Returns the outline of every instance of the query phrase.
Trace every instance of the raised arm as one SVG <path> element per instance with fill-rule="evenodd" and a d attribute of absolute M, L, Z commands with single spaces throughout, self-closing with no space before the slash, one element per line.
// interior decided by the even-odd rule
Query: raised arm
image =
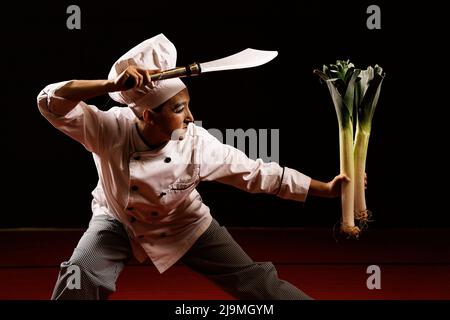
<path fill-rule="evenodd" d="M 109 92 L 120 91 L 124 91 L 133 88 L 139 88 L 147 85 L 153 87 L 150 77 L 150 71 L 130 66 L 124 71 L 114 80 L 73 80 L 68 82 L 54 92 L 56 96 L 65 99 L 76 102 L 87 100 L 94 97 L 100 96 Z M 65 115 L 73 109 L 76 104 L 56 104 L 51 111 L 53 113 L 61 116 Z M 126 87 L 125 82 L 132 77 L 133 81 L 126 82 L 133 85 L 130 87 Z"/>
<path fill-rule="evenodd" d="M 104 112 L 100 110 L 95 106 L 87 104 L 83 101 L 109 92 L 122 91 L 127 89 L 144 87 L 145 86 L 151 87 L 154 85 L 150 81 L 150 71 L 139 69 L 135 67 L 128 67 L 125 71 L 120 74 L 115 80 L 75 80 L 51 84 L 45 87 L 39 94 L 37 98 L 38 107 L 42 115 L 55 127 L 77 141 L 84 145 L 86 149 L 97 154 L 101 154 L 103 150 L 107 150 L 107 145 L 105 137 L 109 137 L 115 130 L 117 123 L 113 113 Z M 132 86 L 126 88 L 125 83 L 130 77 Z"/>

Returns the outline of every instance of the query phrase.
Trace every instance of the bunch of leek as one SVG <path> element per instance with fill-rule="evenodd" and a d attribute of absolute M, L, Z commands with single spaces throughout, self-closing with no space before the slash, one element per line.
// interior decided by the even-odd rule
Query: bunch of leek
<path fill-rule="evenodd" d="M 353 64 L 348 61 L 338 60 L 336 64 L 328 66 L 323 65 L 323 70 L 313 70 L 327 85 L 331 95 L 338 119 L 339 129 L 340 159 L 340 171 L 349 177 L 350 181 L 342 184 L 341 202 L 342 206 L 342 218 L 341 231 L 352 237 L 357 237 L 361 230 L 355 224 L 355 219 L 360 222 L 360 226 L 364 226 L 368 218 L 368 212 L 365 199 L 365 169 L 370 132 L 373 115 L 378 101 L 381 86 L 384 76 L 382 68 L 377 65 L 373 68 L 369 67 L 365 70 L 356 69 Z M 356 109 L 356 123 L 353 122 Z M 357 128 L 354 136 L 354 124 Z"/>

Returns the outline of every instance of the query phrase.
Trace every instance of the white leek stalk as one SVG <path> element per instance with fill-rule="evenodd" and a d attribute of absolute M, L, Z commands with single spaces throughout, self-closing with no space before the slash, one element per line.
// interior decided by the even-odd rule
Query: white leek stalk
<path fill-rule="evenodd" d="M 342 222 L 340 229 L 344 233 L 352 237 L 357 237 L 359 233 L 359 228 L 355 226 L 354 213 L 354 169 L 353 146 L 353 114 L 355 83 L 360 71 L 355 69 L 353 65 L 347 61 L 337 61 L 337 65 L 332 65 L 329 70 L 325 65 L 322 73 L 318 70 L 313 71 L 324 80 L 327 85 L 331 95 L 337 116 L 339 128 L 340 160 L 340 172 L 348 176 L 351 181 L 342 183 L 341 190 Z"/>
<path fill-rule="evenodd" d="M 384 76 L 382 68 L 377 65 L 374 68 L 370 67 L 361 71 L 358 79 L 355 85 L 355 94 L 354 98 L 357 117 L 354 151 L 355 177 L 355 219 L 359 221 L 360 226 L 365 226 L 370 216 L 369 211 L 366 206 L 365 189 L 365 181 L 366 161 L 373 116 L 378 100 L 382 83 Z"/>

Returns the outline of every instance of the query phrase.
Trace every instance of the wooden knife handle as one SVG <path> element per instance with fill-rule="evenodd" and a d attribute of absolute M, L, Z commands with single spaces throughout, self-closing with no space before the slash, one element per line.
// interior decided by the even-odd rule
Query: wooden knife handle
<path fill-rule="evenodd" d="M 159 73 L 153 74 L 150 76 L 152 81 L 158 81 L 173 78 L 187 77 L 199 75 L 201 73 L 200 64 L 194 63 L 184 67 L 179 67 L 172 69 L 166 70 Z M 130 89 L 134 87 L 134 78 L 128 78 L 125 82 L 126 88 Z"/>

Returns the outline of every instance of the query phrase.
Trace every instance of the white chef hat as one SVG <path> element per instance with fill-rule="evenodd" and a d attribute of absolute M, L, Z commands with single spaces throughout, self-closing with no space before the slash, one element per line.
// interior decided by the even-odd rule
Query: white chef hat
<path fill-rule="evenodd" d="M 162 34 L 160 34 L 144 41 L 133 48 L 126 53 L 116 61 L 109 72 L 108 79 L 113 80 L 129 66 L 136 66 L 143 69 L 152 70 L 160 69 L 162 71 L 176 67 L 177 52 L 175 46 Z M 139 118 L 146 108 L 153 109 L 157 107 L 178 93 L 186 87 L 182 81 L 178 78 L 173 78 L 155 82 L 155 88 L 144 87 L 146 88 L 138 90 L 135 88 L 125 91 L 110 92 L 109 94 L 112 99 L 120 103 L 128 105 Z"/>

